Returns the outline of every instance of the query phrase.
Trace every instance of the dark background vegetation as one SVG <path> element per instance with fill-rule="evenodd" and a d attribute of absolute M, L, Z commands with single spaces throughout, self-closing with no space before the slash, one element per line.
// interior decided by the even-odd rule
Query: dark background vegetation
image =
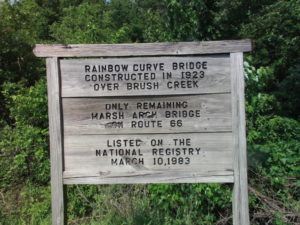
<path fill-rule="evenodd" d="M 300 136 L 300 56 L 300 0 L 113 0 L 109 1 L 93 0 L 22 0 L 11 4 L 7 1 L 0 3 L 0 192 L 0 224 L 50 224 L 51 215 L 48 128 L 46 87 L 45 80 L 45 60 L 34 57 L 32 50 L 36 43 L 112 43 L 219 40 L 252 38 L 255 49 L 245 57 L 246 98 L 249 188 L 251 224 L 300 224 L 299 212 Z M 73 185 L 67 186 L 69 224 L 101 224 L 105 225 L 138 224 L 156 225 L 161 224 L 179 225 L 184 224 L 231 224 L 231 204 L 232 184 L 161 184 L 157 185 Z"/>

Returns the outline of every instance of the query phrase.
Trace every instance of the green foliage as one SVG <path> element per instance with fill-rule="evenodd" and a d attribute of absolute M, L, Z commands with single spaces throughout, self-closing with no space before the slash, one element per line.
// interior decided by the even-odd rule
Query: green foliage
<path fill-rule="evenodd" d="M 0 85 L 7 81 L 15 82 L 17 81 L 26 79 L 30 84 L 34 84 L 44 70 L 41 71 L 41 65 L 39 60 L 32 54 L 32 48 L 37 41 L 43 38 L 48 38 L 46 29 L 52 17 L 51 12 L 48 12 L 47 9 L 43 9 L 36 5 L 34 1 L 28 0 L 19 2 L 13 5 L 6 3 L 0 3 L 0 60 L 1 64 L 0 77 Z"/>
<path fill-rule="evenodd" d="M 6 105 L 10 112 L 10 118 L 14 121 L 16 126 L 28 125 L 46 129 L 48 128 L 47 102 L 46 83 L 44 76 L 33 86 L 25 88 L 22 82 L 16 83 L 5 83 L 3 87 L 4 90 L 2 92 L 4 96 L 6 101 Z"/>
<path fill-rule="evenodd" d="M 229 186 L 217 184 L 162 184 L 158 185 L 149 185 L 148 190 L 150 194 L 151 205 L 155 210 L 160 220 L 159 224 L 199 224 L 203 225 L 216 224 L 219 218 L 219 215 L 230 209 L 231 203 L 231 191 Z"/>
<path fill-rule="evenodd" d="M 300 150 L 299 146 L 300 136 L 300 124 L 298 121 L 276 115 L 275 112 L 280 112 L 282 107 L 275 95 L 269 94 L 266 93 L 274 79 L 274 74 L 272 69 L 263 67 L 257 69 L 247 63 L 245 65 L 245 73 L 247 81 L 247 123 L 248 133 L 247 137 L 249 149 L 250 165 L 259 170 L 260 173 L 263 173 L 263 176 L 271 179 L 272 184 L 274 184 L 279 180 L 288 182 L 284 177 L 291 177 L 295 178 L 299 176 L 299 172 L 298 165 L 300 161 Z"/>
<path fill-rule="evenodd" d="M 214 1 L 199 0 L 197 1 L 177 1 L 171 0 L 167 2 L 167 14 L 168 22 L 169 26 L 168 27 L 173 39 L 176 40 L 184 40 L 188 41 L 197 40 L 214 40 L 218 38 L 219 34 L 217 24 L 214 24 L 213 16 L 213 11 L 216 9 Z"/>
<path fill-rule="evenodd" d="M 83 186 L 73 185 L 67 187 L 68 204 L 69 224 L 95 224 L 99 225 L 130 224 L 134 225 L 145 224 L 153 225 L 158 224 L 157 219 L 151 212 L 149 205 L 149 201 L 146 194 L 145 186 L 141 185 L 106 185 L 102 186 L 88 185 Z"/>
<path fill-rule="evenodd" d="M 37 224 L 35 225 L 44 224 L 49 224 L 50 215 L 49 214 L 51 206 L 50 188 L 48 186 L 44 187 L 39 186 L 35 186 L 29 183 L 28 184 L 25 190 L 21 192 L 22 198 L 28 199 L 27 200 L 22 208 L 21 213 L 23 218 L 23 220 L 27 222 L 24 224 Z"/>
<path fill-rule="evenodd" d="M 25 0 L 12 5 L 8 3 L 0 2 L 0 91 L 1 93 L 3 88 L 2 85 L 6 82 L 17 82 L 22 80 L 26 86 L 33 85 L 40 77 L 45 70 L 40 60 L 35 57 L 32 52 L 32 48 L 37 41 L 41 38 L 47 38 L 48 36 L 46 27 L 53 19 L 54 15 L 46 9 L 41 8 L 32 0 Z M 5 106 L 4 96 L 0 94 L 0 117 L 4 119 L 6 122 L 10 123 L 8 112 L 8 110 Z"/>
<path fill-rule="evenodd" d="M 288 74 L 286 78 L 278 84 L 278 88 L 276 92 L 275 93 L 280 102 L 282 102 L 282 110 L 281 114 L 296 118 L 300 121 L 300 100 L 299 96 L 300 84 L 300 67 L 299 63 L 288 70 Z"/>
<path fill-rule="evenodd" d="M 78 6 L 71 6 L 67 8 L 63 9 L 63 17 L 59 22 L 55 22 L 51 27 L 52 36 L 60 42 L 65 43 L 102 43 L 106 41 L 106 33 L 110 31 L 102 25 L 104 18 L 105 20 L 103 13 L 105 5 L 103 3 L 95 4 L 89 4 L 85 3 Z"/>
<path fill-rule="evenodd" d="M 167 0 L 165 3 L 165 9 L 162 13 L 160 10 L 155 10 L 149 9 L 147 19 L 149 22 L 149 26 L 145 34 L 145 39 L 151 41 L 175 41 L 210 40 L 214 40 L 220 37 L 218 30 L 217 24 L 214 23 L 214 16 L 213 12 L 216 7 L 214 1 L 198 0 L 193 1 L 175 0 Z"/>
<path fill-rule="evenodd" d="M 254 209 L 260 207 L 266 212 L 270 206 L 261 200 L 262 196 L 268 196 L 272 192 L 272 199 L 276 199 L 276 204 L 277 209 L 291 208 L 291 211 L 299 209 L 299 205 L 296 200 L 299 196 L 299 183 L 297 183 L 300 177 L 299 162 L 300 164 L 300 123 L 296 120 L 276 115 L 276 112 L 280 112 L 284 109 L 286 104 L 278 100 L 276 93 L 272 94 L 269 89 L 275 78 L 273 67 L 260 67 L 259 70 L 245 62 L 245 72 L 247 83 L 246 89 L 247 91 L 247 126 L 248 162 L 251 169 L 250 178 L 250 185 L 254 186 L 262 192 L 250 201 L 251 205 Z M 286 220 L 282 214 L 278 213 L 273 215 L 272 224 L 286 224 Z M 279 206 L 277 205 L 281 200 L 282 202 Z M 261 223 L 265 223 L 264 219 Z"/>
<path fill-rule="evenodd" d="M 140 41 L 142 35 L 141 20 L 142 22 L 141 16 L 133 2 L 128 0 L 124 1 L 119 1 L 113 0 L 108 6 L 105 2 L 95 3 L 85 3 L 75 6 L 71 6 L 62 10 L 63 17 L 57 22 L 51 25 L 50 29 L 53 37 L 58 41 L 62 43 L 114 43 L 135 42 Z"/>
<path fill-rule="evenodd" d="M 243 26 L 241 33 L 246 37 L 253 38 L 256 49 L 254 52 L 255 65 L 261 65 L 274 64 L 280 68 L 288 68 L 296 62 L 299 62 L 299 55 L 297 50 L 300 43 L 300 39 L 299 35 L 300 29 L 300 5 L 298 0 L 285 1 L 281 0 L 265 8 L 258 13 L 251 16 L 251 22 Z"/>
<path fill-rule="evenodd" d="M 6 106 L 10 111 L 10 119 L 15 122 L 13 127 L 6 125 L 0 132 L 0 149 L 1 158 L 6 159 L 1 161 L 3 168 L 0 172 L 2 179 L 2 185 L 7 186 L 22 182 L 28 179 L 33 182 L 44 184 L 48 182 L 49 178 L 49 162 L 48 143 L 47 138 L 48 134 L 47 123 L 47 112 L 45 80 L 43 79 L 30 88 L 23 88 L 22 83 L 5 83 L 3 93 L 6 99 Z"/>
<path fill-rule="evenodd" d="M 257 67 L 265 67 L 272 68 L 273 72 L 273 82 L 269 83 L 268 91 L 277 96 L 284 107 L 276 113 L 289 117 L 298 118 L 300 105 L 299 102 L 299 95 L 297 92 L 299 85 L 299 65 L 300 57 L 299 52 L 300 40 L 299 36 L 300 30 L 300 0 L 293 0 L 289 1 L 279 0 L 255 13 L 249 16 L 249 21 L 247 24 L 243 24 L 240 33 L 241 36 L 253 39 L 254 45 L 255 47 L 252 56 L 251 63 Z"/>
<path fill-rule="evenodd" d="M 273 67 L 261 67 L 257 69 L 252 65 L 251 65 L 253 60 L 252 57 L 247 57 L 247 61 L 244 64 L 244 69 L 246 84 L 246 97 L 249 102 L 259 94 L 266 93 L 270 92 L 271 91 L 269 90 L 274 88 L 274 83 L 276 82 Z"/>
<path fill-rule="evenodd" d="M 256 1 L 234 0 L 224 0 L 220 1 L 216 1 L 217 10 L 215 10 L 215 20 L 219 25 L 219 30 L 221 35 L 221 39 L 237 39 L 241 38 L 240 33 L 241 27 L 246 24 L 249 24 L 251 17 L 255 18 L 260 11 L 269 5 L 276 3 L 279 0 L 262 0 Z M 246 34 L 245 38 L 246 37 L 250 38 Z"/>
<path fill-rule="evenodd" d="M 299 33 L 300 0 L 268 0 L 254 1 L 224 0 L 220 1 L 194 0 L 187 1 L 181 0 L 113 0 L 109 1 L 83 0 L 22 0 L 10 5 L 9 1 L 0 2 L 0 168 L 0 224 L 50 224 L 50 208 L 48 128 L 46 86 L 44 61 L 33 56 L 32 49 L 36 43 L 109 43 L 171 41 L 185 41 L 252 38 L 255 47 L 253 52 L 245 58 L 247 130 L 250 196 L 251 224 L 295 224 L 299 222 L 299 217 L 292 217 L 293 213 L 300 210 L 299 200 L 300 126 L 299 122 L 300 100 Z M 71 185 L 66 188 L 68 203 L 69 224 L 149 224 L 230 224 L 231 206 L 231 186 L 216 184 L 158 184 L 156 185 Z"/>
<path fill-rule="evenodd" d="M 51 203 L 50 186 L 43 186 L 35 185 L 29 182 L 22 187 L 17 186 L 5 192 L 5 200 L 8 202 L 2 201 L 0 202 L 0 206 L 2 210 L 0 212 L 0 225 L 27 225 L 29 224 L 34 225 L 51 225 L 51 213 Z"/>

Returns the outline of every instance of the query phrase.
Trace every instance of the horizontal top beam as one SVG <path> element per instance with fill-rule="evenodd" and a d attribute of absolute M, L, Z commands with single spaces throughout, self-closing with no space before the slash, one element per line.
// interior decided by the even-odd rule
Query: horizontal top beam
<path fill-rule="evenodd" d="M 142 56 L 177 55 L 209 54 L 214 54 L 238 52 L 247 52 L 252 50 L 251 40 L 226 40 L 224 41 L 214 41 L 192 42 L 175 42 L 153 43 L 143 43 L 121 44 L 67 44 L 37 44 L 33 51 L 37 57 L 101 57 L 124 56 Z"/>

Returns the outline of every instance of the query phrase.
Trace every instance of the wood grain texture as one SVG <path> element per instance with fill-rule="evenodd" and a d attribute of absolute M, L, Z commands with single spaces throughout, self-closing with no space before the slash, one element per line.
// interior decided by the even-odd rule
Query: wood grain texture
<path fill-rule="evenodd" d="M 57 58 L 47 58 L 47 74 L 48 96 L 48 102 L 49 124 L 50 141 L 51 175 L 51 185 L 52 207 L 52 225 L 64 225 L 64 201 L 63 182 L 62 178 L 63 166 L 63 161 L 62 156 L 63 152 L 62 133 L 62 123 L 60 102 L 59 83 L 59 67 Z"/>
<path fill-rule="evenodd" d="M 81 59 L 61 60 L 62 97 L 79 97 L 102 96 L 123 96 L 146 95 L 191 94 L 216 93 L 230 92 L 230 63 L 228 54 L 219 56 L 175 57 L 150 57 L 111 59 Z M 172 78 L 166 79 L 168 73 L 172 74 Z M 189 77 L 188 73 L 193 73 L 192 77 Z M 181 62 L 182 67 L 178 68 Z M 129 75 L 129 79 L 125 78 Z"/>
<path fill-rule="evenodd" d="M 190 133 L 188 134 L 166 134 L 162 135 L 158 134 L 132 135 L 93 135 L 65 136 L 64 142 L 65 148 L 65 160 L 64 183 L 68 184 L 73 183 L 92 183 L 96 184 L 107 183 L 183 183 L 210 182 L 233 182 L 233 156 L 232 133 L 212 133 L 208 134 Z M 124 146 L 130 141 L 135 144 L 131 146 Z M 168 158 L 176 158 L 176 162 L 168 161 Z M 123 146 L 112 146 L 119 141 Z M 127 158 L 129 163 L 122 164 Z M 161 163 L 158 163 L 158 158 L 161 158 Z M 96 156 L 96 149 L 100 152 Z M 126 148 L 127 152 L 122 154 Z"/>
<path fill-rule="evenodd" d="M 243 53 L 231 53 L 231 66 L 232 88 L 232 111 L 233 123 L 234 153 L 234 179 L 233 202 L 233 225 L 250 225 L 249 218 L 248 193 L 247 170 L 247 155 L 246 150 L 245 111 L 244 88 L 243 61 Z"/>
<path fill-rule="evenodd" d="M 252 47 L 251 40 L 227 40 L 225 41 L 214 41 L 196 42 L 156 43 L 112 44 L 68 44 L 70 45 L 58 44 L 53 45 L 45 44 L 40 44 L 35 47 L 33 51 L 37 57 L 88 57 L 103 56 L 101 57 L 110 56 L 139 56 L 162 55 L 180 55 L 203 54 L 215 54 L 219 53 L 242 52 L 246 52 L 251 51 Z"/>
<path fill-rule="evenodd" d="M 161 133 L 203 132 L 230 131 L 232 128 L 231 123 L 232 119 L 231 114 L 231 98 L 230 94 L 210 94 L 212 95 L 178 96 L 147 98 L 120 98 L 116 99 L 104 98 L 63 98 L 64 134 L 67 135 L 90 134 L 100 134 Z M 165 106 L 166 108 L 150 108 L 154 107 Z M 175 107 L 167 108 L 170 105 Z M 117 106 L 117 109 L 110 109 Z"/>
<path fill-rule="evenodd" d="M 105 178 L 103 178 L 98 175 L 92 176 L 94 175 L 81 174 L 69 172 L 64 172 L 64 184 L 134 184 L 165 183 L 234 183 L 233 171 L 226 171 L 220 172 L 216 171 L 206 172 L 204 174 L 200 172 L 192 172 L 190 173 L 174 171 L 172 172 L 156 171 L 152 173 L 144 172 L 136 173 L 126 177 L 120 176 Z"/>

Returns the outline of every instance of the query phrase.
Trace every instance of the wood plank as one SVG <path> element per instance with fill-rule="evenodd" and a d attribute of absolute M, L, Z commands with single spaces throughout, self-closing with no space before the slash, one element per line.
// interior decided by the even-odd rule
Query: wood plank
<path fill-rule="evenodd" d="M 176 96 L 161 97 L 127 98 L 63 98 L 64 131 L 65 135 L 92 134 L 109 134 L 152 133 L 212 132 L 221 131 L 231 131 L 231 98 L 230 94 L 210 94 L 208 95 Z"/>
<path fill-rule="evenodd" d="M 150 43 L 117 44 L 56 44 L 52 45 L 48 44 L 37 44 L 33 51 L 37 57 L 80 57 L 115 56 L 119 57 L 124 56 L 139 56 L 162 55 L 180 55 L 203 54 L 211 54 L 237 52 L 246 52 L 251 51 L 252 47 L 251 40 L 227 40 L 223 41 L 214 41 L 192 42 L 182 42 Z"/>
<path fill-rule="evenodd" d="M 232 182 L 233 174 L 233 156 L 232 133 L 191 133 L 187 134 L 167 134 L 163 135 L 159 134 L 131 135 L 89 135 L 65 136 L 64 142 L 65 150 L 65 162 L 64 183 L 154 183 L 160 183 L 185 182 L 190 183 L 203 181 L 219 182 L 223 181 Z"/>
<path fill-rule="evenodd" d="M 145 95 L 190 94 L 215 93 L 219 93 L 230 92 L 230 63 L 228 54 L 219 56 L 175 57 L 149 57 L 113 59 L 83 59 L 61 60 L 62 97 L 79 97 L 102 96 L 122 96 Z"/>
<path fill-rule="evenodd" d="M 183 172 L 179 173 L 177 171 L 173 172 L 164 172 L 150 173 L 152 174 L 146 173 L 142 173 L 134 174 L 131 176 L 125 177 L 121 177 L 103 178 L 99 176 L 86 176 L 85 174 L 81 175 L 77 173 L 74 174 L 69 172 L 64 172 L 64 184 L 138 184 L 161 183 L 233 183 L 234 179 L 232 171 L 222 171 L 224 172 L 212 171 L 211 174 L 207 171 L 204 176 L 204 174 L 200 172 L 187 173 Z M 163 177 L 159 176 L 163 173 L 164 175 Z"/>
<path fill-rule="evenodd" d="M 51 175 L 51 185 L 52 207 L 52 225 L 64 225 L 64 197 L 62 176 L 63 168 L 63 161 L 62 156 L 63 152 L 62 139 L 62 126 L 60 102 L 59 79 L 58 58 L 47 58 L 46 65 L 47 63 L 47 74 L 48 96 L 48 102 L 49 124 L 50 141 Z"/>
<path fill-rule="evenodd" d="M 231 66 L 232 88 L 232 110 L 233 124 L 234 150 L 234 179 L 233 202 L 233 225 L 239 225 L 241 224 L 246 225 L 250 225 L 249 218 L 248 193 L 247 172 L 247 155 L 246 150 L 245 111 L 244 88 L 243 61 L 243 53 L 231 53 Z"/>

